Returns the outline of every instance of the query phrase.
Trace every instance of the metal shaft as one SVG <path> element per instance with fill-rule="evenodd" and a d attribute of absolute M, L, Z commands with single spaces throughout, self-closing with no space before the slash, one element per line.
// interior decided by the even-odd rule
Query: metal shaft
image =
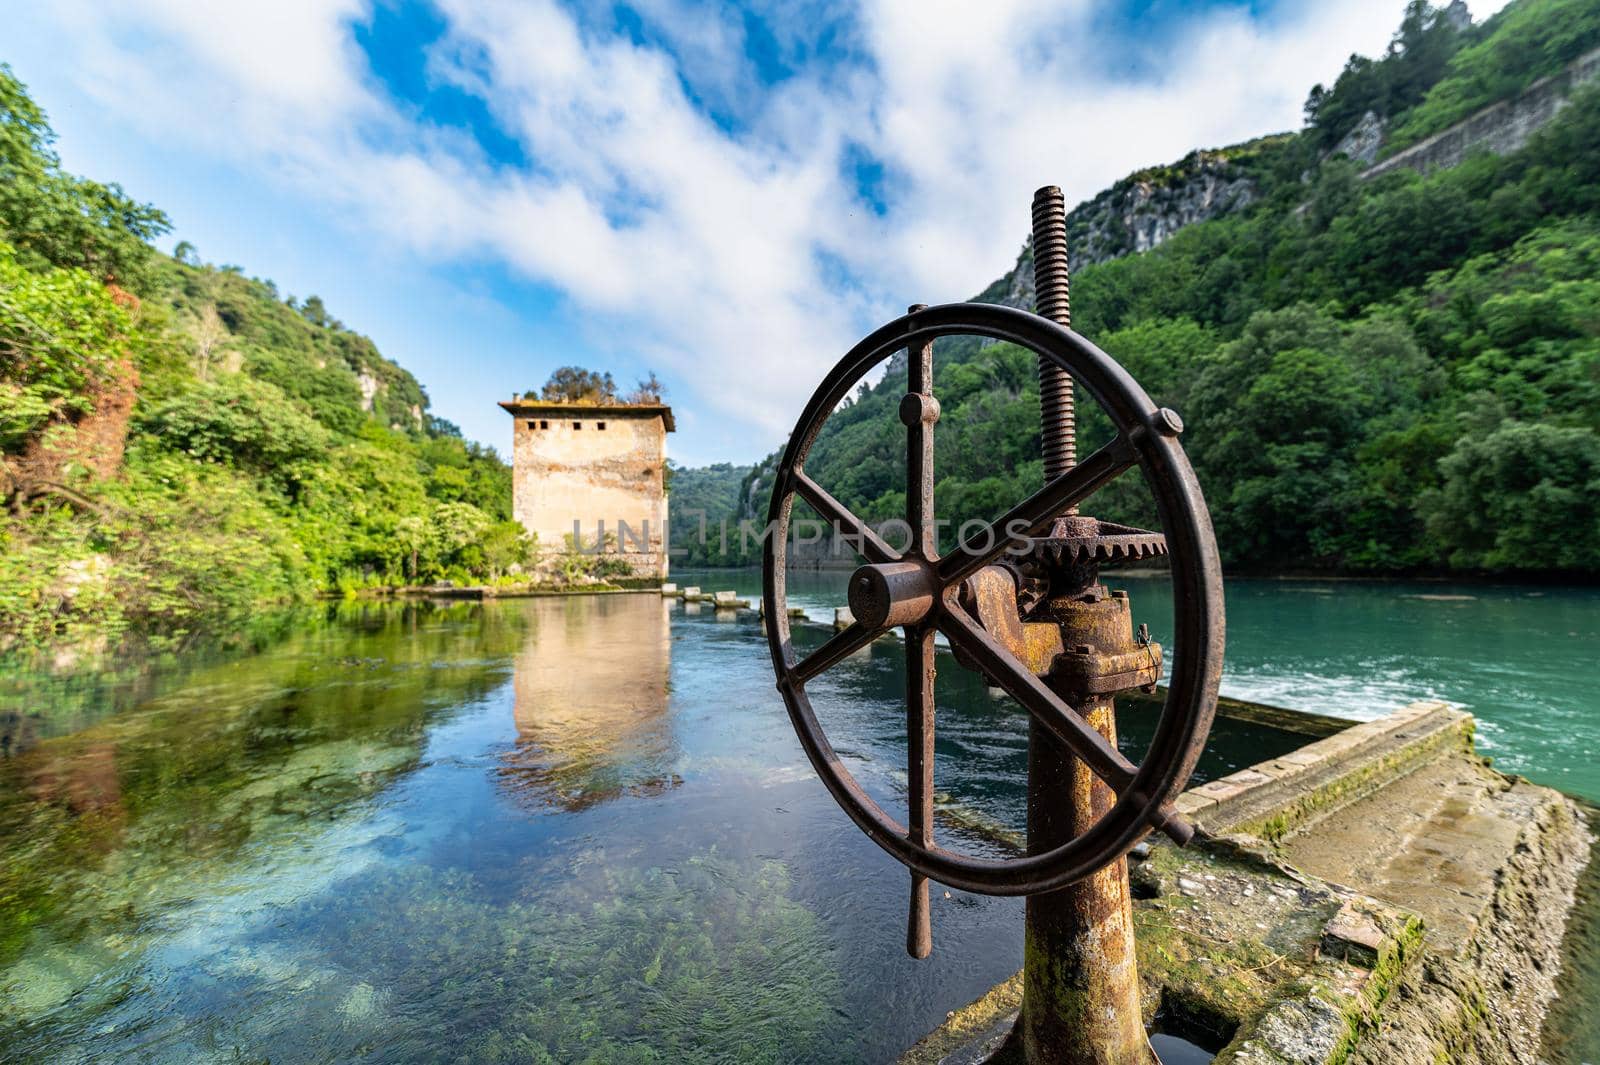
<path fill-rule="evenodd" d="M 1126 862 L 1120 858 L 1082 881 L 1053 892 L 1028 897 L 1025 908 L 1024 1000 L 1013 1042 L 1029 1065 L 1150 1065 L 1156 1061 L 1143 1026 Z M 1029 738 L 1028 852 L 1041 854 L 1083 833 L 1110 809 L 1116 797 L 1097 776 L 1034 721 Z M 1033 245 L 1037 312 L 1064 326 L 1070 326 L 1069 279 L 1064 200 L 1059 187 L 1040 188 L 1033 200 Z M 1072 609 L 1073 602 L 1094 597 L 1099 573 L 1091 566 L 1052 570 L 1047 598 L 1066 647 L 1089 645 L 1105 652 L 1126 635 L 1094 623 L 1101 611 Z M 1058 477 L 1077 464 L 1072 380 L 1064 370 L 1040 358 L 1042 438 L 1046 479 Z M 1113 699 L 1059 690 L 1114 746 L 1116 731 Z M 1072 509 L 1058 527 L 1068 522 L 1089 524 Z"/>
<path fill-rule="evenodd" d="M 932 846 L 933 813 L 935 630 L 931 624 L 922 623 L 905 626 L 907 691 L 908 783 L 908 829 L 913 841 L 923 846 Z M 939 412 L 932 394 L 932 341 L 908 349 L 908 389 L 900 413 L 908 432 L 907 516 L 914 538 L 911 554 L 928 560 L 936 554 L 933 502 L 934 472 L 933 427 Z M 928 958 L 932 949 L 928 878 L 912 871 L 906 947 L 912 958 Z M 908 309 L 913 314 L 926 306 L 917 303 Z"/>

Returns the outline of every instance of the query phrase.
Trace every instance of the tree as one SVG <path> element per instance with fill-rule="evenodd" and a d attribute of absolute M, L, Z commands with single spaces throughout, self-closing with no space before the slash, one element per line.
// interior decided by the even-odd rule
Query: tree
<path fill-rule="evenodd" d="M 195 344 L 197 360 L 197 375 L 201 381 L 208 381 L 213 354 L 218 352 L 222 344 L 229 338 L 230 334 L 221 319 L 214 303 L 208 303 L 203 307 L 192 332 Z"/>
<path fill-rule="evenodd" d="M 320 458 L 331 442 L 329 435 L 303 408 L 271 384 L 235 374 L 223 382 L 204 382 L 140 415 L 138 426 L 163 444 L 201 461 L 230 465 L 254 472 L 293 495 L 304 478 L 304 467 Z"/>
<path fill-rule="evenodd" d="M 540 398 L 549 402 L 603 404 L 617 403 L 617 388 L 610 372 L 602 373 L 575 366 L 563 366 L 554 371 L 541 389 Z"/>
<path fill-rule="evenodd" d="M 659 381 L 653 370 L 648 372 L 647 377 L 638 381 L 634 390 L 629 393 L 626 399 L 627 403 L 638 405 L 657 405 L 662 403 L 667 390 L 665 385 Z"/>
<path fill-rule="evenodd" d="M 1462 34 L 1443 8 L 1435 8 L 1424 0 L 1409 0 L 1400 28 L 1394 34 L 1383 58 L 1376 60 L 1353 54 L 1331 89 L 1316 84 L 1303 107 L 1309 129 L 1322 150 L 1330 150 L 1369 111 L 1392 121 L 1417 106 L 1445 72 L 1463 42 Z"/>
<path fill-rule="evenodd" d="M 530 559 L 534 546 L 533 540 L 518 521 L 496 522 L 481 535 L 480 544 L 484 564 L 491 580 L 497 580 L 514 566 L 524 564 Z"/>
<path fill-rule="evenodd" d="M 1225 558 L 1257 567 L 1276 567 L 1298 561 L 1343 562 L 1350 541 L 1350 520 L 1360 496 L 1356 457 L 1367 436 L 1407 419 L 1442 382 L 1401 322 L 1374 318 L 1347 326 L 1304 306 L 1253 315 L 1239 339 L 1222 347 L 1201 372 L 1190 399 L 1194 426 L 1191 452 L 1212 504 Z"/>
<path fill-rule="evenodd" d="M 316 326 L 333 329 L 342 329 L 342 324 L 328 313 L 322 299 L 315 294 L 307 297 L 303 304 L 299 308 L 300 312 L 305 319 Z"/>
<path fill-rule="evenodd" d="M 450 502 L 436 505 L 430 518 L 430 530 L 433 543 L 442 559 L 450 560 L 465 548 L 477 542 L 491 526 L 489 518 L 482 511 L 468 503 Z"/>
<path fill-rule="evenodd" d="M 1600 567 L 1600 435 L 1589 429 L 1507 420 L 1487 435 L 1468 431 L 1440 464 L 1444 484 L 1423 498 L 1428 530 L 1451 552 L 1451 562 L 1460 567 L 1526 571 L 1577 570 L 1592 571 Z"/>
<path fill-rule="evenodd" d="M 73 421 L 92 412 L 97 392 L 111 379 L 136 337 L 132 315 L 95 278 L 81 269 L 48 268 L 37 272 L 24 267 L 12 246 L 0 242 L 0 452 L 16 452 L 48 423 Z"/>
<path fill-rule="evenodd" d="M 23 261 L 83 269 L 101 281 L 114 280 L 137 291 L 148 287 L 148 266 L 154 252 L 147 242 L 171 228 L 165 213 L 129 198 L 117 184 L 106 185 L 62 172 L 52 146 L 54 136 L 42 111 L 7 66 L 0 63 L 0 235 L 16 247 Z"/>
<path fill-rule="evenodd" d="M 407 557 L 408 561 L 407 574 L 412 581 L 417 580 L 419 571 L 421 554 L 430 544 L 429 528 L 427 518 L 415 515 L 408 515 L 397 522 L 394 529 L 394 540 Z"/>

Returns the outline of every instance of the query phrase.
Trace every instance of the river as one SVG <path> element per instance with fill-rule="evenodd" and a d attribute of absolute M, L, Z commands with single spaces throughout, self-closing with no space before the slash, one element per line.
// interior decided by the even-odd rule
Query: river
<path fill-rule="evenodd" d="M 906 875 L 853 828 L 811 775 L 774 690 L 759 624 L 638 594 L 472 603 L 342 604 L 300 611 L 262 647 L 188 652 L 147 667 L 63 677 L 10 671 L 0 683 L 0 1048 L 22 1061 L 308 1061 L 883 1062 L 1020 963 L 1020 902 L 935 891 L 933 960 L 917 963 L 903 954 Z M 1461 702 L 1480 716 L 1482 742 L 1501 767 L 1599 799 L 1594 753 L 1599 725 L 1579 670 L 1595 643 L 1600 595 L 1544 589 L 1232 581 L 1227 694 L 1327 713 L 1366 718 L 1425 695 Z M 1025 718 L 942 655 L 937 782 L 950 797 L 937 829 L 946 844 L 997 855 L 1021 821 Z M 900 648 L 885 640 L 814 683 L 819 715 L 863 784 L 892 810 L 903 804 Z M 1201 777 L 1227 772 L 1302 742 L 1297 736 L 1223 721 L 1201 767 Z M 842 576 L 796 574 L 794 596 L 819 620 L 830 618 Z M 1138 615 L 1161 637 L 1170 609 L 1158 580 L 1127 578 Z M 755 574 L 677 574 L 679 582 L 756 592 Z M 1126 713 L 1123 730 L 1130 750 L 1148 733 L 1147 714 Z M 828 631 L 818 625 L 796 641 L 819 644 Z"/>

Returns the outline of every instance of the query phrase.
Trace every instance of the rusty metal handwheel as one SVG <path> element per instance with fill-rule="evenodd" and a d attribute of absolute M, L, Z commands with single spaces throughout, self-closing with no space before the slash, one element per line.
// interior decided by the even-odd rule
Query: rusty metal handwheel
<path fill-rule="evenodd" d="M 993 895 L 1037 894 L 1074 883 L 1117 859 L 1154 827 L 1184 843 L 1194 832 L 1169 806 L 1192 772 L 1212 723 L 1220 677 L 1223 613 L 1220 567 L 1210 520 L 1192 469 L 1177 439 L 1183 425 L 1172 411 L 1157 408 L 1124 368 L 1084 338 L 1042 317 L 1010 307 L 965 303 L 918 309 L 868 335 L 837 364 L 805 407 L 784 453 L 772 495 L 764 554 L 764 600 L 768 637 L 780 691 L 810 762 L 846 813 L 876 844 L 916 873 L 958 888 Z M 1018 543 L 1049 532 L 1055 517 L 1137 464 L 1153 491 L 1170 558 L 1175 608 L 1173 670 L 1163 711 L 1142 765 L 1133 765 L 986 631 L 957 600 L 963 584 Z M 1116 438 L 990 524 L 994 534 L 969 536 L 953 553 L 939 558 L 933 536 L 932 429 L 938 417 L 926 352 L 936 338 L 975 335 L 1019 344 L 1070 373 L 1102 405 L 1117 431 Z M 1011 859 L 985 859 L 945 850 L 932 842 L 933 632 L 939 631 L 1118 794 L 1114 807 L 1085 833 L 1048 852 Z M 805 463 L 825 419 L 871 369 L 900 349 L 912 352 L 910 386 L 899 412 L 908 429 L 908 522 L 914 534 L 908 550 L 899 553 L 805 473 Z M 818 675 L 895 626 L 906 633 L 909 760 L 909 825 L 895 820 L 863 790 L 843 764 L 817 721 L 804 686 Z M 850 580 L 855 622 L 800 660 L 791 643 L 785 587 L 786 544 L 796 495 L 844 532 L 867 562 Z"/>

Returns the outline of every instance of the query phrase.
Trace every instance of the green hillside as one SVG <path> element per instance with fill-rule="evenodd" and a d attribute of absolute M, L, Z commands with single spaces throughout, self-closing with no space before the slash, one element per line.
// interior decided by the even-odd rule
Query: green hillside
<path fill-rule="evenodd" d="M 696 468 L 670 467 L 669 494 L 669 522 L 673 565 L 701 565 L 719 556 L 721 535 L 720 523 L 741 510 L 744 492 L 753 468 L 729 463 L 718 463 Z"/>
<path fill-rule="evenodd" d="M 1251 166 L 1259 193 L 1248 210 L 1187 227 L 1150 252 L 1083 267 L 1073 277 L 1074 326 L 1125 364 L 1157 401 L 1184 414 L 1187 446 L 1206 491 L 1226 561 L 1234 570 L 1600 574 L 1600 85 L 1591 84 L 1521 150 L 1506 156 L 1483 155 L 1425 177 L 1404 170 L 1364 183 L 1355 164 L 1327 151 L 1366 110 L 1382 106 L 1411 133 L 1439 126 L 1443 98 L 1490 103 L 1600 42 L 1600 0 L 1518 0 L 1486 25 L 1459 32 L 1436 11 L 1414 3 L 1391 51 L 1376 61 L 1355 57 L 1332 90 L 1313 91 L 1305 131 L 1253 144 Z M 943 411 L 936 436 L 941 518 L 989 519 L 1039 485 L 1037 387 L 1032 356 L 1007 345 L 956 339 L 936 348 L 935 380 Z M 903 513 L 904 432 L 893 412 L 906 384 L 903 366 L 896 366 L 830 419 L 807 470 L 865 518 L 883 520 Z M 1155 520 L 1143 488 L 1127 477 L 1095 500 L 1094 514 L 1141 522 Z M 1079 419 L 1082 453 L 1104 441 L 1110 428 L 1097 413 Z M 985 293 L 991 300 L 1012 288 L 1004 278 Z M 1459 89 L 1487 64 L 1499 72 Z M 716 561 L 749 561 L 736 546 Z"/>
<path fill-rule="evenodd" d="M 315 592 L 411 578 L 492 576 L 527 556 L 520 527 L 509 522 L 510 482 L 506 464 L 427 413 L 428 399 L 414 377 L 380 354 L 369 339 L 341 326 L 314 295 L 300 302 L 234 267 L 203 264 L 187 245 L 173 258 L 155 252 L 148 242 L 168 229 L 165 215 L 120 190 L 62 172 L 45 117 L 7 68 L 0 66 L 0 502 L 0 649 L 110 646 L 130 632 L 174 642 L 269 602 L 302 598 Z"/>
<path fill-rule="evenodd" d="M 1537 79 L 1559 72 L 1567 63 L 1600 45 L 1600 8 L 1587 0 L 1561 0 L 1557 2 L 1512 4 L 1460 38 L 1460 49 L 1453 51 L 1440 78 L 1429 86 L 1415 106 L 1391 117 L 1395 130 L 1386 149 L 1391 153 L 1442 130 L 1486 106 L 1519 93 Z"/>

